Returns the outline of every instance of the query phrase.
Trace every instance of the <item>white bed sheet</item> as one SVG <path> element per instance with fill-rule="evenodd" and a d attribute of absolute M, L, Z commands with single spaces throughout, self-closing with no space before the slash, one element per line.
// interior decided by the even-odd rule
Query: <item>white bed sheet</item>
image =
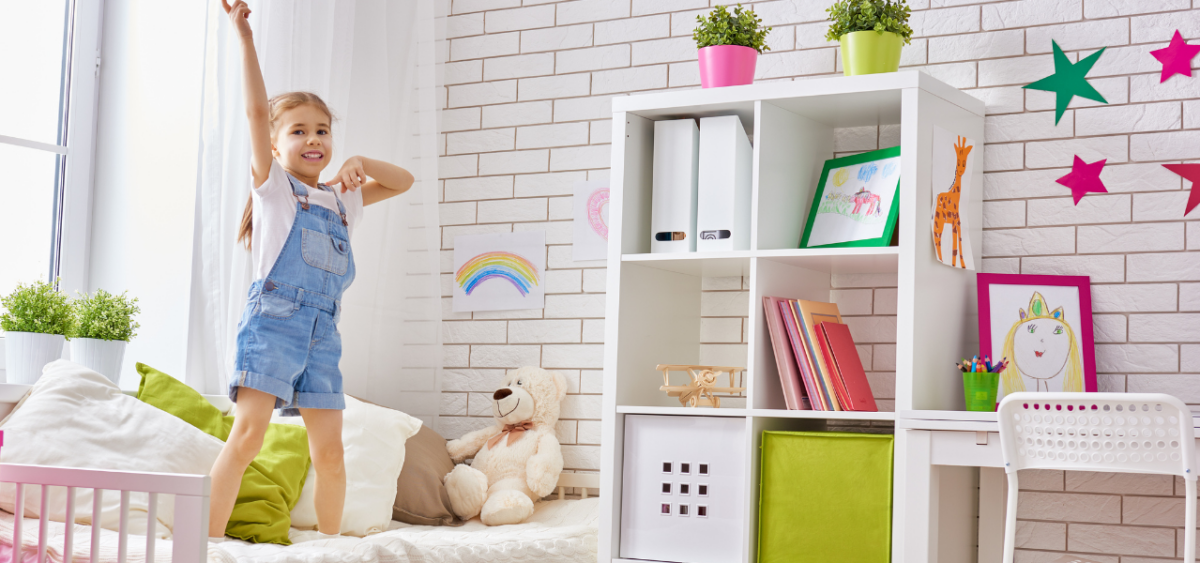
<path fill-rule="evenodd" d="M 394 522 L 388 531 L 362 538 L 341 536 L 325 540 L 316 532 L 291 529 L 292 546 L 256 544 L 233 540 L 208 545 L 208 563 L 503 563 L 519 561 L 533 561 L 549 563 L 594 563 L 597 555 L 598 498 L 583 500 L 554 500 L 539 503 L 529 520 L 518 525 L 487 527 L 476 518 L 460 527 L 415 526 Z M 23 525 L 23 561 L 36 561 L 38 520 L 26 519 Z M 61 563 L 64 527 L 61 523 L 49 523 L 48 560 Z M 0 512 L 0 560 L 11 560 L 12 515 Z M 99 559 L 104 563 L 114 563 L 117 558 L 117 533 L 103 529 Z M 91 527 L 76 525 L 75 530 L 75 561 L 87 561 Z M 127 563 L 145 563 L 144 537 L 130 536 Z M 156 542 L 155 563 L 169 563 L 172 545 L 168 539 Z"/>

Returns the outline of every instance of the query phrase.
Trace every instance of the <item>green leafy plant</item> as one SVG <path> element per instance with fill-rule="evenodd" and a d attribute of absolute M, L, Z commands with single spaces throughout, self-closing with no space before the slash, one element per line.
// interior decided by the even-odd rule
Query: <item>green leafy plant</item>
<path fill-rule="evenodd" d="M 698 48 L 721 45 L 735 45 L 753 48 L 760 53 L 771 48 L 765 45 L 765 38 L 772 28 L 762 28 L 760 19 L 752 9 L 743 9 L 739 3 L 731 12 L 719 5 L 705 16 L 697 15 L 696 19 L 699 24 L 694 31 L 693 36 Z"/>
<path fill-rule="evenodd" d="M 831 23 L 826 35 L 826 41 L 835 41 L 844 35 L 852 32 L 873 30 L 878 33 L 891 32 L 900 36 L 909 45 L 913 29 L 908 24 L 910 9 L 905 0 L 839 0 L 827 9 Z"/>
<path fill-rule="evenodd" d="M 0 329 L 9 332 L 26 332 L 59 335 L 67 335 L 73 323 L 73 312 L 67 296 L 59 292 L 54 285 L 39 281 L 29 285 L 20 284 L 10 295 L 0 298 L 0 303 L 5 310 L 0 316 Z"/>
<path fill-rule="evenodd" d="M 141 312 L 136 298 L 130 299 L 125 294 L 115 295 L 101 289 L 90 295 L 83 294 L 74 302 L 75 322 L 70 335 L 74 338 L 88 338 L 115 341 L 130 341 L 136 334 L 136 329 L 141 326 L 133 320 L 133 316 Z"/>

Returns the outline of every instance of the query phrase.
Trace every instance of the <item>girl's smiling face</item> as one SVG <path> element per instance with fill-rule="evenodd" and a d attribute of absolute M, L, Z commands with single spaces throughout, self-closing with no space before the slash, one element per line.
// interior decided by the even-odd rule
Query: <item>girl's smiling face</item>
<path fill-rule="evenodd" d="M 1037 379 L 1049 379 L 1059 374 L 1067 362 L 1071 349 L 1070 339 L 1066 327 L 1062 322 L 1052 318 L 1036 318 L 1021 324 L 1016 330 L 1014 341 L 1015 358 L 1012 359 L 1022 374 Z"/>
<path fill-rule="evenodd" d="M 272 142 L 275 156 L 284 168 L 302 180 L 311 179 L 314 184 L 321 171 L 326 167 L 332 158 L 333 146 L 330 117 L 313 104 L 304 104 L 283 112 L 277 120 Z"/>

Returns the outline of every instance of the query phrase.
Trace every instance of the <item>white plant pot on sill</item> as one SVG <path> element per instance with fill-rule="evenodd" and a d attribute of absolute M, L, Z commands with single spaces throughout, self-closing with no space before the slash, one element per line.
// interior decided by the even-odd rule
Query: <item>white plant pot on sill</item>
<path fill-rule="evenodd" d="M 74 338 L 70 341 L 71 349 L 71 360 L 106 377 L 115 384 L 119 384 L 120 372 L 127 341 L 86 338 Z"/>
<path fill-rule="evenodd" d="M 5 374 L 8 383 L 32 385 L 38 380 L 46 364 L 61 358 L 65 339 L 63 335 L 22 332 L 6 332 L 4 336 L 6 353 Z"/>

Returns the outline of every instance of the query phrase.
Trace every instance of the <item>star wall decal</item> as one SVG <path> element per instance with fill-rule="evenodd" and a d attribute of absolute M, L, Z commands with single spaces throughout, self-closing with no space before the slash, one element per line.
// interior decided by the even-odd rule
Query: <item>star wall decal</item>
<path fill-rule="evenodd" d="M 1057 43 L 1052 40 L 1053 56 L 1055 70 L 1054 74 L 1025 86 L 1022 88 L 1056 92 L 1056 111 L 1055 124 L 1057 125 L 1073 97 L 1078 96 L 1107 104 L 1103 96 L 1087 82 L 1086 75 L 1106 48 L 1103 48 L 1076 63 L 1071 63 Z"/>
<path fill-rule="evenodd" d="M 1055 181 L 1071 189 L 1075 206 L 1088 193 L 1107 193 L 1107 189 L 1099 177 L 1106 162 L 1106 158 L 1089 164 L 1085 162 L 1076 154 L 1071 172 Z"/>
<path fill-rule="evenodd" d="M 1180 31 L 1176 30 L 1170 42 L 1168 47 L 1149 52 L 1162 64 L 1160 83 L 1164 82 L 1173 75 L 1179 74 L 1190 77 L 1192 76 L 1191 60 L 1200 52 L 1200 45 L 1190 45 L 1182 37 Z"/>
<path fill-rule="evenodd" d="M 1181 176 L 1192 183 L 1190 190 L 1190 195 L 1185 208 L 1184 216 L 1186 216 L 1200 204 L 1200 190 L 1196 190 L 1196 183 L 1200 181 L 1200 164 L 1164 164 L 1163 166 L 1169 170 Z"/>

